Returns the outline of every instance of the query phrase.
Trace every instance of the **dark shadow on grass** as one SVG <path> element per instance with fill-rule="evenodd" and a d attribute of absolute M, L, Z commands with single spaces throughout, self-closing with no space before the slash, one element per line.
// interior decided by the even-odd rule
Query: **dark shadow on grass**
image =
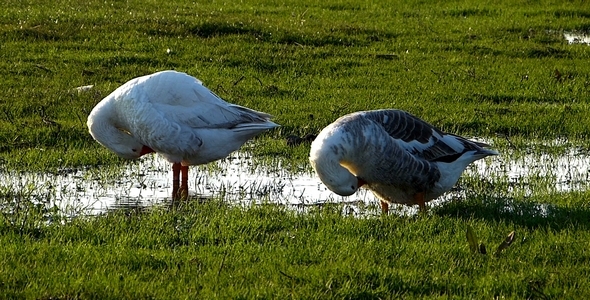
<path fill-rule="evenodd" d="M 553 12 L 553 16 L 557 17 L 558 18 L 590 18 L 590 12 L 580 10 L 576 9 L 558 9 Z"/>
<path fill-rule="evenodd" d="M 562 58 L 569 57 L 569 51 L 552 47 L 546 47 L 536 47 L 535 48 L 526 50 L 522 55 L 516 55 L 517 57 L 530 58 L 544 58 L 548 57 L 555 58 Z"/>
<path fill-rule="evenodd" d="M 516 103 L 545 103 L 558 102 L 554 98 L 544 97 L 526 96 L 503 94 L 487 94 L 475 93 L 473 97 L 467 100 L 471 100 L 474 102 L 490 102 L 496 104 L 500 104 L 509 103 L 507 104 Z"/>
<path fill-rule="evenodd" d="M 251 26 L 238 23 L 209 22 L 204 22 L 200 24 L 192 27 L 189 31 L 192 35 L 195 35 L 204 38 L 208 38 L 216 36 L 237 35 L 242 35 L 263 36 L 265 33 L 258 29 Z"/>
<path fill-rule="evenodd" d="M 469 17 L 494 17 L 500 15 L 500 12 L 497 10 L 486 9 L 472 8 L 469 8 L 465 9 L 454 9 L 443 11 L 444 14 L 449 16 L 456 17 L 464 18 Z"/>
<path fill-rule="evenodd" d="M 54 42 L 57 41 L 71 41 L 80 38 L 78 29 L 80 25 L 65 26 L 53 24 L 38 24 L 38 25 L 11 30 L 1 31 L 0 33 L 0 37 L 6 40 L 24 40 L 37 42 L 50 41 Z"/>
<path fill-rule="evenodd" d="M 146 32 L 150 35 L 165 36 L 196 36 L 202 38 L 207 38 L 229 36 L 242 36 L 246 38 L 252 38 L 260 41 L 291 45 L 320 47 L 323 46 L 340 46 L 367 45 L 373 42 L 395 39 L 398 35 L 389 30 L 377 30 L 356 26 L 343 26 L 331 28 L 328 32 L 324 32 L 317 35 L 304 32 L 294 32 L 282 30 L 273 31 L 254 24 L 247 24 L 240 22 L 209 21 L 188 27 L 181 24 L 165 24 L 164 28 L 151 29 Z"/>
<path fill-rule="evenodd" d="M 502 221 L 533 229 L 540 228 L 559 230 L 570 228 L 582 229 L 586 230 L 590 229 L 590 206 L 576 207 L 564 207 L 552 204 L 518 200 L 512 198 L 498 197 L 479 197 L 471 200 L 459 201 L 451 201 L 433 210 L 435 214 L 441 216 L 461 218 L 466 220 L 473 219 L 480 219 L 497 222 Z"/>
<path fill-rule="evenodd" d="M 352 3 L 340 3 L 336 4 L 330 4 L 323 6 L 327 9 L 333 11 L 358 11 L 362 10 L 362 8 L 360 4 Z"/>

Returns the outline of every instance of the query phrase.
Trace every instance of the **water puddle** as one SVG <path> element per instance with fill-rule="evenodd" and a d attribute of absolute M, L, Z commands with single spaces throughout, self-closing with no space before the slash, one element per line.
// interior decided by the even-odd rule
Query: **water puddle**
<path fill-rule="evenodd" d="M 566 40 L 567 40 L 568 44 L 590 44 L 590 36 L 583 33 L 568 32 L 564 32 L 563 35 Z"/>
<path fill-rule="evenodd" d="M 115 172 L 108 168 L 96 168 L 63 170 L 55 174 L 16 172 L 0 173 L 1 190 L 17 199 L 26 200 L 57 208 L 72 215 L 97 214 L 113 209 L 132 208 L 145 208 L 169 203 L 172 190 L 171 183 L 171 165 L 154 154 Z M 341 197 L 328 190 L 307 165 L 297 172 L 287 171 L 280 162 L 269 165 L 255 163 L 248 154 L 237 152 L 225 159 L 208 165 L 191 168 L 189 184 L 190 195 L 197 198 L 220 197 L 231 203 L 246 205 L 266 202 L 301 208 L 329 203 L 345 203 L 346 213 L 357 214 L 360 207 L 375 206 L 376 215 L 378 201 L 371 193 L 363 189 L 349 197 Z M 492 182 L 508 182 L 507 194 L 516 193 L 534 194 L 534 190 L 561 192 L 587 189 L 590 177 L 590 155 L 580 150 L 572 149 L 560 155 L 541 153 L 518 155 L 509 152 L 499 156 L 478 161 L 468 167 L 463 177 Z M 465 197 L 465 189 L 460 186 L 431 204 L 438 205 L 453 198 Z M 398 213 L 405 214 L 415 213 L 415 207 L 394 206 Z"/>

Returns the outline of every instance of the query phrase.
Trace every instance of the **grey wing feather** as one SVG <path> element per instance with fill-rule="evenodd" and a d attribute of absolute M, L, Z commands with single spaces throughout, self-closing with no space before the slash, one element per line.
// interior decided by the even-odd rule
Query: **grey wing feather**
<path fill-rule="evenodd" d="M 366 160 L 371 162 L 371 172 L 359 174 L 361 178 L 373 183 L 398 186 L 407 189 L 416 189 L 424 190 L 433 185 L 440 177 L 440 173 L 436 166 L 412 153 L 407 148 L 407 143 L 404 139 L 405 129 L 410 131 L 417 126 L 405 126 L 404 122 L 399 122 L 397 111 L 384 111 L 386 116 L 378 112 L 364 112 L 345 116 L 338 122 L 344 124 L 345 130 L 352 134 L 345 135 L 351 139 L 346 144 L 357 145 L 351 148 L 363 149 L 362 153 L 370 153 Z M 409 142 L 411 138 L 405 138 Z"/>
<path fill-rule="evenodd" d="M 470 141 L 460 136 L 445 133 L 439 129 L 424 121 L 404 111 L 398 110 L 379 110 L 366 113 L 366 117 L 369 118 L 383 126 L 384 130 L 393 138 L 405 142 L 400 144 L 413 155 L 420 157 L 428 161 L 435 161 L 452 162 L 468 151 L 478 151 L 490 146 L 488 144 Z"/>
<path fill-rule="evenodd" d="M 404 111 L 398 110 L 378 110 L 376 111 L 368 112 L 366 116 L 381 124 L 386 131 L 391 137 L 407 142 L 417 141 L 424 144 L 429 142 L 435 132 L 441 135 L 444 133 L 431 125 L 420 119 Z"/>
<path fill-rule="evenodd" d="M 399 186 L 404 186 L 407 188 L 415 188 L 421 190 L 425 190 L 435 184 L 440 179 L 440 173 L 437 167 L 425 160 L 416 159 L 402 148 L 398 147 L 394 147 L 391 152 L 384 154 L 388 157 L 398 157 L 399 159 L 394 160 L 397 164 L 386 163 L 382 164 L 381 163 L 377 169 L 378 174 L 389 174 L 392 176 L 387 176 L 388 180 L 387 184 L 393 184 Z"/>

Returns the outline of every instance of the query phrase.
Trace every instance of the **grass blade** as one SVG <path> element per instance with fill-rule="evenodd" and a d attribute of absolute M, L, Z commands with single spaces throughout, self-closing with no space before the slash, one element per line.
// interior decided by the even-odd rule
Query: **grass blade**
<path fill-rule="evenodd" d="M 478 241 L 477 237 L 474 232 L 471 226 L 469 225 L 467 225 L 467 229 L 466 234 L 467 240 L 471 251 L 475 253 L 478 252 L 479 247 L 478 246 Z"/>
<path fill-rule="evenodd" d="M 495 253 L 496 257 L 497 256 L 504 250 L 509 247 L 514 240 L 515 236 L 515 232 L 513 230 L 506 238 L 498 247 Z"/>

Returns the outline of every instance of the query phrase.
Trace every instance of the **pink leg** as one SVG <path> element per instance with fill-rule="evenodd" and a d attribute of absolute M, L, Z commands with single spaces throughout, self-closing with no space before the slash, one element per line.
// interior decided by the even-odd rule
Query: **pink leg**
<path fill-rule="evenodd" d="M 180 189 L 179 193 L 180 193 L 179 197 L 182 198 L 187 198 L 188 196 L 188 166 L 181 166 L 182 181 L 181 182 Z"/>
<path fill-rule="evenodd" d="M 380 201 L 381 208 L 382 210 L 382 214 L 383 214 L 387 215 L 389 211 L 389 206 L 388 202 L 381 200 Z"/>
<path fill-rule="evenodd" d="M 414 203 L 418 204 L 420 213 L 421 212 L 426 212 L 426 206 L 424 196 L 425 196 L 423 192 L 422 192 L 414 195 Z"/>
<path fill-rule="evenodd" d="M 173 200 L 177 200 L 179 195 L 178 193 L 179 191 L 179 187 L 181 164 L 179 163 L 174 163 L 172 167 L 173 173 L 173 179 L 172 181 L 173 185 L 172 198 Z"/>

